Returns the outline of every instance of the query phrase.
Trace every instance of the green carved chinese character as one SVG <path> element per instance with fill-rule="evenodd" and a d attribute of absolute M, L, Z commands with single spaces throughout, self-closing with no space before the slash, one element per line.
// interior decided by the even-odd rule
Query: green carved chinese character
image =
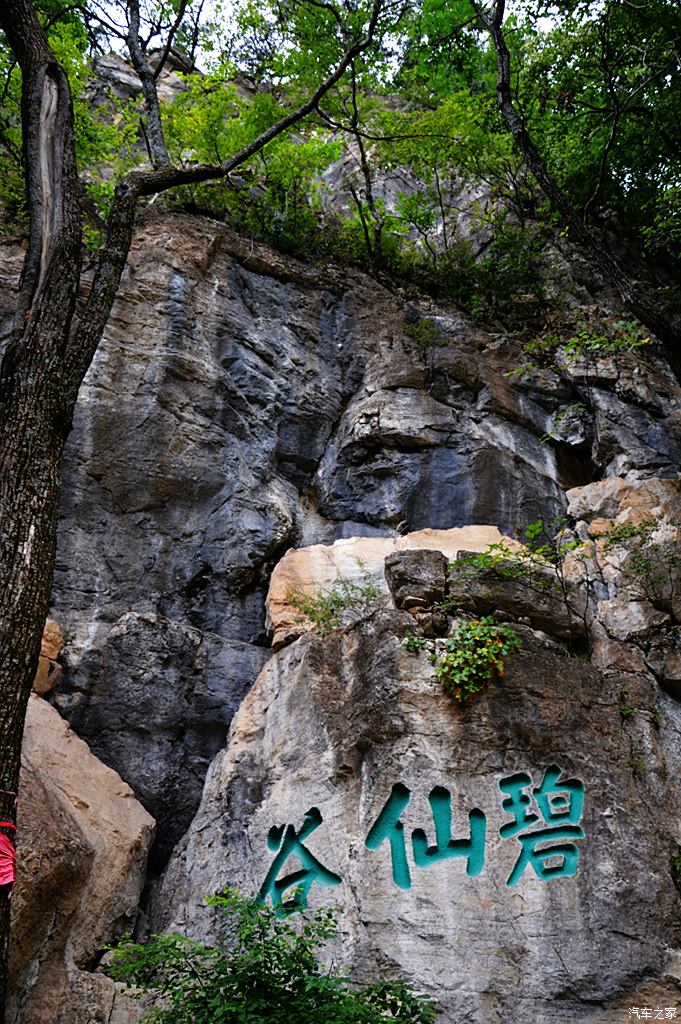
<path fill-rule="evenodd" d="M 571 877 L 577 872 L 580 851 L 574 842 L 556 842 L 560 840 L 575 840 L 585 838 L 580 823 L 584 803 L 584 784 L 578 780 L 561 778 L 561 769 L 553 764 L 546 771 L 540 786 L 533 789 L 532 792 L 544 823 L 550 827 L 519 834 L 539 821 L 538 815 L 530 810 L 532 799 L 525 791 L 533 783 L 528 773 L 517 773 L 499 781 L 499 789 L 508 795 L 501 807 L 515 819 L 501 827 L 500 834 L 503 838 L 517 836 L 522 848 L 506 884 L 510 886 L 517 884 L 528 866 L 532 867 L 538 877 L 544 881 L 559 877 Z"/>
<path fill-rule="evenodd" d="M 425 831 L 419 829 L 413 830 L 412 841 L 415 865 L 419 867 L 427 867 L 431 864 L 450 858 L 465 857 L 467 861 L 466 869 L 468 876 L 477 876 L 483 871 L 484 863 L 486 828 L 486 818 L 482 811 L 475 809 L 469 813 L 470 839 L 453 839 L 451 833 L 451 793 L 443 787 L 439 786 L 433 788 L 428 798 L 431 808 L 435 830 L 435 844 L 429 847 Z"/>
<path fill-rule="evenodd" d="M 435 831 L 435 844 L 430 846 L 424 829 L 415 829 L 412 833 L 412 844 L 415 867 L 426 868 L 441 861 L 453 858 L 465 858 L 467 875 L 472 876 L 480 874 L 484 865 L 486 829 L 486 818 L 482 811 L 475 809 L 469 813 L 470 839 L 453 839 L 451 829 L 451 793 L 443 787 L 437 786 L 430 791 L 429 798 Z M 365 844 L 369 849 L 376 849 L 386 840 L 390 843 L 393 879 L 398 887 L 408 889 L 412 884 L 406 851 L 406 843 L 401 815 L 411 798 L 411 793 L 403 784 L 397 783 L 392 788 L 391 794 L 368 834 Z"/>
<path fill-rule="evenodd" d="M 284 916 L 307 907 L 307 897 L 312 884 L 316 883 L 323 886 L 335 886 L 341 883 L 342 879 L 322 865 L 303 844 L 310 834 L 319 827 L 323 820 L 319 810 L 315 806 L 306 812 L 301 829 L 297 832 L 292 825 L 274 827 L 269 830 L 267 842 L 269 850 L 279 850 L 268 871 L 259 893 L 259 900 L 264 903 L 269 895 L 279 916 Z M 296 857 L 301 865 L 300 869 L 292 871 L 280 878 L 277 877 L 291 855 Z M 284 894 L 293 888 L 294 892 L 292 898 L 285 902 Z"/>
<path fill-rule="evenodd" d="M 366 848 L 376 850 L 387 838 L 390 844 L 393 880 L 398 887 L 408 890 L 411 886 L 411 877 L 407 860 L 403 824 L 400 819 L 402 813 L 410 801 L 411 791 L 401 783 L 395 783 L 392 788 L 391 794 L 365 839 Z"/>

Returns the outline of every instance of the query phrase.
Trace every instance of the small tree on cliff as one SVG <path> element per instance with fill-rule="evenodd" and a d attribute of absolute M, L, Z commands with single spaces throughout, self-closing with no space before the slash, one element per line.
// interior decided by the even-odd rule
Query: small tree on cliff
<path fill-rule="evenodd" d="M 681 382 L 681 330 L 660 307 L 659 298 L 633 279 L 620 257 L 607 246 L 602 232 L 592 220 L 591 211 L 603 190 L 610 150 L 614 143 L 621 123 L 625 122 L 632 106 L 631 97 L 640 97 L 642 86 L 636 81 L 624 98 L 616 98 L 616 80 L 622 73 L 608 64 L 617 62 L 611 53 L 602 53 L 598 76 L 603 79 L 601 87 L 613 95 L 611 110 L 603 107 L 604 119 L 611 122 L 609 134 L 601 150 L 598 176 L 589 182 L 591 193 L 580 210 L 559 184 L 542 155 L 514 98 L 512 61 L 504 26 L 507 0 L 494 0 L 491 4 L 470 0 L 470 5 L 480 23 L 488 33 L 497 56 L 497 102 L 500 113 L 521 154 L 525 165 L 564 226 L 565 231 L 595 269 L 614 286 L 623 305 L 660 340 L 676 380 Z M 661 59 L 646 69 L 646 85 L 671 74 L 677 68 L 681 51 L 681 21 L 677 14 L 666 36 Z M 611 13 L 608 7 L 617 5 L 603 3 L 604 22 Z M 563 6 L 576 9 L 590 5 L 571 2 Z M 537 8 L 556 13 L 551 5 L 535 4 Z M 678 222 L 674 216 L 674 230 L 678 230 Z M 605 35 L 605 26 L 600 26 L 599 32 Z M 589 56 L 583 63 L 589 65 Z"/>
<path fill-rule="evenodd" d="M 315 54 L 316 83 L 308 62 L 302 82 L 290 82 L 290 95 L 306 95 L 219 163 L 176 166 L 170 161 L 157 85 L 159 72 L 187 19 L 196 43 L 198 3 L 182 0 L 152 6 L 146 25 L 139 0 L 117 4 L 130 57 L 139 78 L 144 101 L 143 125 L 151 166 L 130 171 L 117 183 L 104 228 L 93 280 L 86 294 L 81 293 L 82 222 L 71 91 L 66 72 L 54 55 L 32 0 L 4 0 L 0 7 L 0 26 L 21 72 L 23 158 L 30 229 L 13 328 L 0 369 L 0 823 L 5 859 L 16 830 L 15 808 L 23 727 L 52 585 L 62 456 L 80 386 L 105 329 L 131 244 L 136 214 L 140 201 L 178 186 L 224 178 L 283 133 L 307 117 L 359 58 L 372 48 L 394 15 L 394 5 L 382 0 L 346 7 L 298 0 L 286 10 L 291 41 L 299 33 L 316 34 L 324 41 Z M 0 1019 L 4 1019 L 8 953 L 10 904 L 6 890 L 0 890 Z M 165 22 L 166 30 L 160 63 L 152 70 L 147 51 L 149 39 Z M 86 15 L 86 8 L 51 2 L 46 22 L 65 10 Z M 102 8 L 109 17 L 114 4 Z"/>

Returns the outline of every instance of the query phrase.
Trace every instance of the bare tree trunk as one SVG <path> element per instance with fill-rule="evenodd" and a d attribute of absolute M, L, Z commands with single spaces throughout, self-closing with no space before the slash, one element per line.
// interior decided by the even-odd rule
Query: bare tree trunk
<path fill-rule="evenodd" d="M 476 0 L 471 0 L 473 9 L 491 36 L 497 55 L 497 96 L 499 109 L 529 169 L 545 195 L 568 228 L 568 237 L 579 246 L 586 257 L 614 286 L 624 306 L 659 339 L 663 346 L 667 360 L 677 380 L 681 383 L 681 336 L 670 322 L 631 279 L 618 258 L 607 249 L 599 235 L 580 215 L 549 172 L 527 129 L 523 118 L 514 105 L 511 87 L 511 60 L 502 25 L 505 11 L 505 0 L 495 0 L 491 7 L 485 8 Z"/>
<path fill-rule="evenodd" d="M 0 819 L 3 832 L 14 841 L 20 754 L 25 713 L 39 654 L 40 642 L 52 585 L 58 503 L 60 459 L 71 415 L 61 372 L 80 279 L 81 232 L 70 91 L 66 76 L 54 59 L 27 0 L 7 0 L 0 12 L 0 23 L 21 66 L 23 85 L 22 115 L 30 220 L 29 244 L 20 287 L 16 320 L 0 370 Z M 9 891 L 0 892 L 0 1019 L 4 1019 L 9 933 Z"/>

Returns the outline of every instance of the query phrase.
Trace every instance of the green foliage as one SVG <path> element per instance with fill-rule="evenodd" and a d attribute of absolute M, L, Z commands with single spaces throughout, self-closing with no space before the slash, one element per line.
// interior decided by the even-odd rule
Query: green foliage
<path fill-rule="evenodd" d="M 402 646 L 406 649 L 408 653 L 415 654 L 423 650 L 427 647 L 427 642 L 425 638 L 419 637 L 409 633 L 402 639 Z"/>
<path fill-rule="evenodd" d="M 664 721 L 668 718 L 668 715 L 664 708 L 657 704 L 653 711 L 653 720 L 656 728 L 659 728 Z"/>
<path fill-rule="evenodd" d="M 205 901 L 222 917 L 223 929 L 220 943 L 213 948 L 179 935 L 155 935 L 147 945 L 125 940 L 114 949 L 114 959 L 109 971 L 112 977 L 135 987 L 134 996 L 140 998 L 150 993 L 156 999 L 155 1008 L 141 1019 L 156 1024 L 269 1024 L 274 1020 L 281 1024 L 382 1024 L 389 1021 L 405 1024 L 431 1024 L 437 1014 L 430 1000 L 413 992 L 404 981 L 387 981 L 354 989 L 345 977 L 319 963 L 318 951 L 336 932 L 335 910 L 320 910 L 295 916 L 298 922 L 278 917 L 273 909 L 230 889 Z"/>
<path fill-rule="evenodd" d="M 443 653 L 433 655 L 436 676 L 446 694 L 458 702 L 465 702 L 475 695 L 491 680 L 503 678 L 506 656 L 521 643 L 521 639 L 511 627 L 497 624 L 492 615 L 480 619 L 461 622 L 450 636 L 442 642 Z"/>
<path fill-rule="evenodd" d="M 620 567 L 620 587 L 631 599 L 648 601 L 661 610 L 670 611 L 681 590 L 681 551 L 679 545 L 678 524 L 666 518 L 649 517 L 637 524 L 627 523 L 614 525 L 604 536 L 604 550 L 609 552 L 619 545 L 624 545 L 630 550 Z M 673 534 L 670 540 L 654 540 L 653 536 L 657 530 Z"/>
<path fill-rule="evenodd" d="M 635 716 L 636 712 L 636 708 L 629 703 L 629 693 L 625 690 L 620 691 L 620 708 L 619 708 L 621 717 L 625 720 Z"/>
<path fill-rule="evenodd" d="M 568 339 L 564 344 L 563 349 L 566 362 L 573 363 L 581 359 L 587 361 L 594 358 L 612 356 L 623 351 L 629 351 L 648 344 L 650 339 L 635 321 L 615 321 L 607 333 L 597 333 L 587 330 L 582 330 L 575 336 Z"/>
<path fill-rule="evenodd" d="M 582 420 L 588 410 L 583 402 L 575 402 L 562 407 L 558 413 L 553 418 L 553 427 L 539 439 L 542 444 L 561 439 L 561 433 L 563 428 Z"/>
<path fill-rule="evenodd" d="M 468 0 L 451 0 L 446 4 L 439 0 L 423 0 L 408 11 L 406 27 L 407 46 L 398 79 L 401 90 L 415 103 L 430 105 L 438 101 L 446 101 L 451 95 L 471 93 L 481 96 L 485 89 L 494 92 L 494 58 L 488 48 L 481 44 L 481 37 Z"/>
<path fill-rule="evenodd" d="M 502 320 L 512 326 L 514 322 L 527 327 L 547 303 L 545 280 L 546 259 L 545 246 L 547 240 L 545 230 L 534 224 L 514 224 L 505 212 L 498 211 L 486 221 L 492 236 L 483 258 L 474 265 L 472 277 L 477 291 L 477 309 L 474 303 L 469 310 L 488 321 Z"/>
<path fill-rule="evenodd" d="M 526 526 L 522 535 L 522 546 L 512 548 L 503 540 L 490 545 L 484 552 L 473 554 L 450 565 L 450 591 L 449 600 L 453 606 L 466 603 L 466 589 L 468 581 L 484 575 L 493 593 L 495 581 L 512 583 L 539 597 L 550 596 L 562 602 L 570 624 L 584 621 L 585 609 L 574 596 L 564 573 L 564 564 L 567 556 L 573 555 L 581 562 L 588 594 L 591 586 L 590 570 L 586 547 L 581 539 L 567 530 L 565 517 L 559 516 L 550 520 L 538 519 Z M 571 653 L 576 655 L 581 649 L 580 631 L 572 629 L 568 643 Z"/>
<path fill-rule="evenodd" d="M 442 335 L 432 318 L 427 317 L 420 320 L 415 324 L 409 324 L 405 326 L 404 333 L 411 338 L 421 347 L 425 349 L 436 347 L 442 347 L 447 345 L 447 338 Z"/>
<path fill-rule="evenodd" d="M 632 552 L 622 570 L 622 580 L 624 587 L 632 597 L 650 601 L 653 605 L 666 611 L 671 610 L 673 601 L 681 588 L 680 570 L 681 566 L 681 555 L 676 544 L 666 543 L 654 543 L 636 547 Z"/>
<path fill-rule="evenodd" d="M 87 192 L 100 215 L 105 215 L 118 178 L 141 160 L 138 142 L 140 110 L 140 101 L 123 102 L 110 95 L 107 103 L 99 107 L 93 105 L 88 91 L 92 78 L 87 31 L 75 7 L 55 1 L 37 4 L 52 50 L 68 76 L 72 93 L 77 162 Z M 4 99 L 0 116 L 0 202 L 10 223 L 23 224 L 27 213 L 24 192 L 24 176 L 20 121 L 20 100 L 21 76 L 8 49 L 0 44 L 0 80 L 4 81 Z M 89 225 L 89 242 L 94 246 L 98 239 L 97 228 Z"/>
<path fill-rule="evenodd" d="M 582 541 L 565 531 L 565 517 L 557 517 L 549 521 L 540 518 L 527 525 L 524 529 L 522 537 L 522 547 L 512 548 L 503 540 L 489 545 L 484 552 L 474 554 L 449 565 L 454 585 L 465 587 L 465 581 L 482 573 L 490 573 L 500 580 L 514 581 L 536 591 L 548 591 L 560 589 L 561 585 L 560 569 L 566 555 L 582 547 Z"/>
<path fill-rule="evenodd" d="M 681 115 L 681 72 L 676 55 L 679 30 L 679 7 L 671 0 L 643 0 L 635 5 L 608 0 L 598 4 L 571 2 L 551 7 L 552 19 L 548 30 L 534 20 L 548 4 L 527 3 L 522 42 L 513 45 L 522 64 L 518 87 L 522 105 L 553 171 L 577 207 L 609 211 L 617 220 L 618 231 L 640 247 L 641 241 L 677 257 L 674 194 L 678 187 L 681 153 L 671 142 L 670 129 Z M 642 230 L 665 220 L 665 210 L 670 222 L 664 229 L 647 234 Z"/>
<path fill-rule="evenodd" d="M 642 778 L 646 776 L 648 772 L 648 764 L 644 757 L 632 757 L 629 762 L 629 765 L 632 769 L 634 774 Z"/>
<path fill-rule="evenodd" d="M 530 377 L 547 368 L 557 370 L 564 368 L 588 372 L 600 358 L 616 358 L 619 354 L 633 351 L 650 343 L 650 338 L 637 322 L 604 318 L 596 331 L 591 324 L 584 325 L 577 333 L 566 338 L 553 331 L 548 331 L 524 344 L 521 350 L 525 361 L 505 375 L 510 377 L 523 376 Z"/>
<path fill-rule="evenodd" d="M 235 230 L 306 258 L 337 261 L 391 276 L 453 302 L 474 318 L 505 327 L 546 325 L 548 308 L 560 301 L 550 256 L 564 230 L 529 174 L 498 111 L 496 55 L 468 0 L 422 0 L 412 5 L 385 4 L 380 10 L 375 45 L 325 97 L 312 116 L 271 142 L 225 181 L 180 187 L 164 200 L 223 219 Z M 675 142 L 681 110 L 681 74 L 677 61 L 678 11 L 672 0 L 643 0 L 639 5 L 607 0 L 595 6 L 572 0 L 557 6 L 520 2 L 510 7 L 504 31 L 511 50 L 517 99 L 551 172 L 586 219 L 600 216 L 617 234 L 674 272 L 681 262 L 681 156 Z M 226 18 L 218 3 L 207 16 L 198 0 L 191 1 L 174 43 L 198 56 L 202 71 L 183 75 L 183 88 L 161 106 L 170 157 L 176 165 L 217 164 L 252 141 L 310 95 L 352 42 L 364 36 L 372 7 L 370 0 L 349 4 L 235 0 Z M 117 181 L 127 170 L 147 160 L 143 129 L 146 114 L 140 98 L 125 103 L 111 94 L 97 109 L 91 103 L 90 59 L 94 44 L 105 51 L 109 32 L 94 12 L 59 0 L 36 0 L 39 13 L 73 88 L 79 170 L 92 203 L 86 207 L 86 244 L 95 247 Z M 582 325 L 569 336 L 547 331 L 528 344 L 520 374 L 555 364 L 576 370 L 648 343 L 636 325 Z M 0 73 L 4 81 L 0 131 L 0 203 L 14 223 L 26 218 L 19 113 L 20 76 L 0 39 Z M 150 48 L 156 46 L 178 11 L 177 0 L 141 6 Z M 397 171 L 410 171 L 414 186 L 396 194 L 387 179 Z M 426 348 L 442 342 L 424 327 L 415 339 Z M 459 210 L 459 198 L 466 187 L 478 201 Z M 325 182 L 333 177 L 341 202 L 331 203 Z M 665 302 L 676 302 L 671 286 Z"/>
<path fill-rule="evenodd" d="M 331 587 L 314 594 L 308 594 L 298 591 L 291 591 L 286 596 L 287 601 L 297 610 L 302 613 L 298 621 L 308 620 L 318 632 L 324 635 L 343 627 L 343 613 L 349 610 L 363 612 L 379 597 L 379 590 L 368 578 L 361 584 L 345 578 L 338 578 Z"/>
<path fill-rule="evenodd" d="M 660 524 L 660 520 L 656 517 L 650 517 L 636 524 L 632 523 L 626 523 L 616 524 L 603 535 L 605 551 L 609 551 L 617 545 L 636 538 L 646 544 Z"/>

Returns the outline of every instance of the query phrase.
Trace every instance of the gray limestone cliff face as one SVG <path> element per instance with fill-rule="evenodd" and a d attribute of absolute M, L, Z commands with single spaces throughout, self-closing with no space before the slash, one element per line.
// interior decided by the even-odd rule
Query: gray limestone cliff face
<path fill-rule="evenodd" d="M 401 974 L 437 998 L 444 1024 L 561 1024 L 618 1019 L 642 979 L 668 978 L 661 989 L 678 1006 L 680 989 L 668 976 L 678 938 L 680 900 L 672 879 L 671 858 L 681 838 L 678 760 L 681 711 L 644 673 L 601 672 L 570 657 L 543 634 L 519 626 L 524 646 L 508 660 L 506 678 L 460 707 L 444 695 L 425 656 L 408 654 L 400 640 L 415 625 L 412 615 L 383 605 L 339 635 L 303 637 L 274 655 L 247 696 L 232 725 L 229 744 L 210 769 L 200 810 L 170 863 L 155 899 L 155 924 L 207 938 L 214 937 L 215 923 L 202 901 L 205 894 L 231 884 L 250 892 L 261 888 L 278 850 L 268 848 L 268 830 L 289 824 L 299 831 L 307 811 L 318 810 L 303 846 L 341 882 L 331 887 L 312 881 L 309 904 L 342 907 L 335 957 L 358 981 Z M 460 855 L 438 860 L 450 837 L 446 826 L 436 840 L 429 796 L 437 786 L 451 794 L 451 839 L 470 839 L 469 813 L 476 809 L 486 816 L 483 866 Z M 583 812 L 574 793 L 554 794 L 550 810 L 535 797 L 552 766 L 562 771 L 555 788 L 572 779 L 584 786 Z M 524 836 L 567 825 L 572 834 L 550 835 L 527 850 L 561 849 L 532 865 L 519 863 Z M 380 843 L 367 849 L 367 837 L 397 783 L 402 801 Z M 525 773 L 523 799 L 515 817 L 510 809 L 509 781 Z M 311 867 L 294 850 L 273 877 Z M 424 829 L 431 856 L 417 864 L 413 831 Z M 631 718 L 620 714 L 623 691 L 637 711 Z M 561 871 L 578 850 L 573 874 Z M 539 877 L 548 867 L 556 877 Z"/>
<path fill-rule="evenodd" d="M 138 232 L 110 323 L 82 390 L 66 458 L 53 611 L 68 639 L 65 669 L 53 701 L 102 759 L 121 773 L 159 821 L 156 855 L 162 863 L 197 805 L 203 771 L 225 738 L 230 716 L 261 668 L 267 642 L 263 601 L 270 570 L 288 547 L 361 534 L 389 535 L 415 529 L 491 522 L 511 535 L 540 514 L 549 517 L 565 509 L 564 489 L 604 472 L 638 477 L 674 475 L 678 438 L 669 379 L 651 357 L 652 371 L 627 363 L 590 367 L 588 384 L 593 400 L 577 429 L 554 426 L 561 408 L 575 399 L 569 378 L 546 372 L 534 383 L 513 382 L 503 375 L 517 362 L 517 343 L 503 335 L 491 336 L 429 301 L 408 300 L 359 273 L 307 268 L 262 246 L 238 239 L 214 221 L 166 213 L 147 214 Z M 1 268 L 9 297 L 18 266 L 18 250 L 9 246 Z M 423 318 L 431 319 L 440 343 L 425 347 L 411 329 Z"/>
<path fill-rule="evenodd" d="M 83 388 L 66 456 L 53 612 L 67 641 L 62 674 L 50 699 L 97 756 L 119 773 L 158 822 L 146 911 L 155 927 L 175 926 L 195 936 L 212 937 L 215 923 L 201 901 L 227 882 L 258 890 L 276 853 L 266 845 L 271 826 L 311 824 L 308 848 L 341 883 L 311 889 L 309 901 L 339 904 L 344 910 L 336 955 L 358 980 L 403 973 L 440 1001 L 444 1024 L 614 1024 L 625 1017 L 627 998 L 679 1000 L 678 937 L 679 902 L 670 867 L 679 846 L 680 709 L 679 593 L 623 595 L 615 577 L 631 554 L 598 538 L 613 527 L 632 528 L 648 515 L 678 519 L 679 392 L 653 352 L 543 371 L 532 380 L 507 376 L 519 361 L 519 340 L 485 332 L 428 299 L 408 297 L 354 271 L 308 267 L 233 235 L 217 223 L 176 213 L 143 216 L 111 321 Z M 433 599 L 404 568 L 393 608 L 384 589 L 375 611 L 330 638 L 307 634 L 270 657 L 269 632 L 282 608 L 264 606 L 271 573 L 290 549 L 361 537 L 370 545 L 409 543 L 408 533 L 489 524 L 512 536 L 538 516 L 549 518 L 568 509 L 587 543 L 600 544 L 602 571 L 596 583 L 591 667 L 567 655 L 563 647 L 522 623 L 523 649 L 511 658 L 506 679 L 461 708 L 444 698 L 425 657 L 408 655 L 400 639 L 429 620 L 435 637 L 448 625 L 443 612 L 417 611 Z M 508 820 L 499 783 L 526 772 L 537 789 L 553 765 L 584 786 L 583 837 L 562 837 L 579 852 L 576 874 L 546 880 L 528 864 L 515 884 L 507 884 L 523 846 L 518 834 L 499 835 Z M 445 789 L 452 795 L 452 838 L 466 839 L 472 809 L 487 816 L 483 866 L 467 875 L 464 857 L 414 859 L 413 830 L 435 843 L 430 795 L 441 808 Z M 504 602 L 484 589 L 468 595 L 477 614 L 500 610 L 564 639 L 575 623 L 560 622 L 551 601 Z M 392 792 L 406 801 L 403 814 L 406 865 L 393 877 L 389 837 L 372 850 L 365 839 Z M 9 245 L 0 261 L 0 328 L 6 324 L 20 262 L 19 247 Z M 314 584 L 321 563 L 346 565 L 350 554 L 314 549 L 305 579 Z M 663 530 L 650 541 L 661 552 L 673 549 Z M 281 644 L 297 632 L 281 620 Z M 444 576 L 449 553 L 435 558 Z"/>
<path fill-rule="evenodd" d="M 123 775 L 159 822 L 154 861 L 162 864 L 196 809 L 205 768 L 224 742 L 231 715 L 253 682 L 268 651 L 263 599 L 271 569 L 289 547 L 360 535 L 393 535 L 411 530 L 489 523 L 512 535 L 540 514 L 548 518 L 566 509 L 565 489 L 604 474 L 638 478 L 675 476 L 679 442 L 671 382 L 655 359 L 597 363 L 524 381 L 505 376 L 518 362 L 518 342 L 502 334 L 490 335 L 429 300 L 408 299 L 357 272 L 311 268 L 233 235 L 213 221 L 165 212 L 142 219 L 109 325 L 83 387 L 66 456 L 53 611 L 67 637 L 66 663 L 53 702 L 100 757 Z M 21 258 L 19 245 L 6 245 L 0 263 L 2 324 L 6 326 Z M 562 409 L 585 395 L 587 408 L 577 425 L 560 418 Z"/>

